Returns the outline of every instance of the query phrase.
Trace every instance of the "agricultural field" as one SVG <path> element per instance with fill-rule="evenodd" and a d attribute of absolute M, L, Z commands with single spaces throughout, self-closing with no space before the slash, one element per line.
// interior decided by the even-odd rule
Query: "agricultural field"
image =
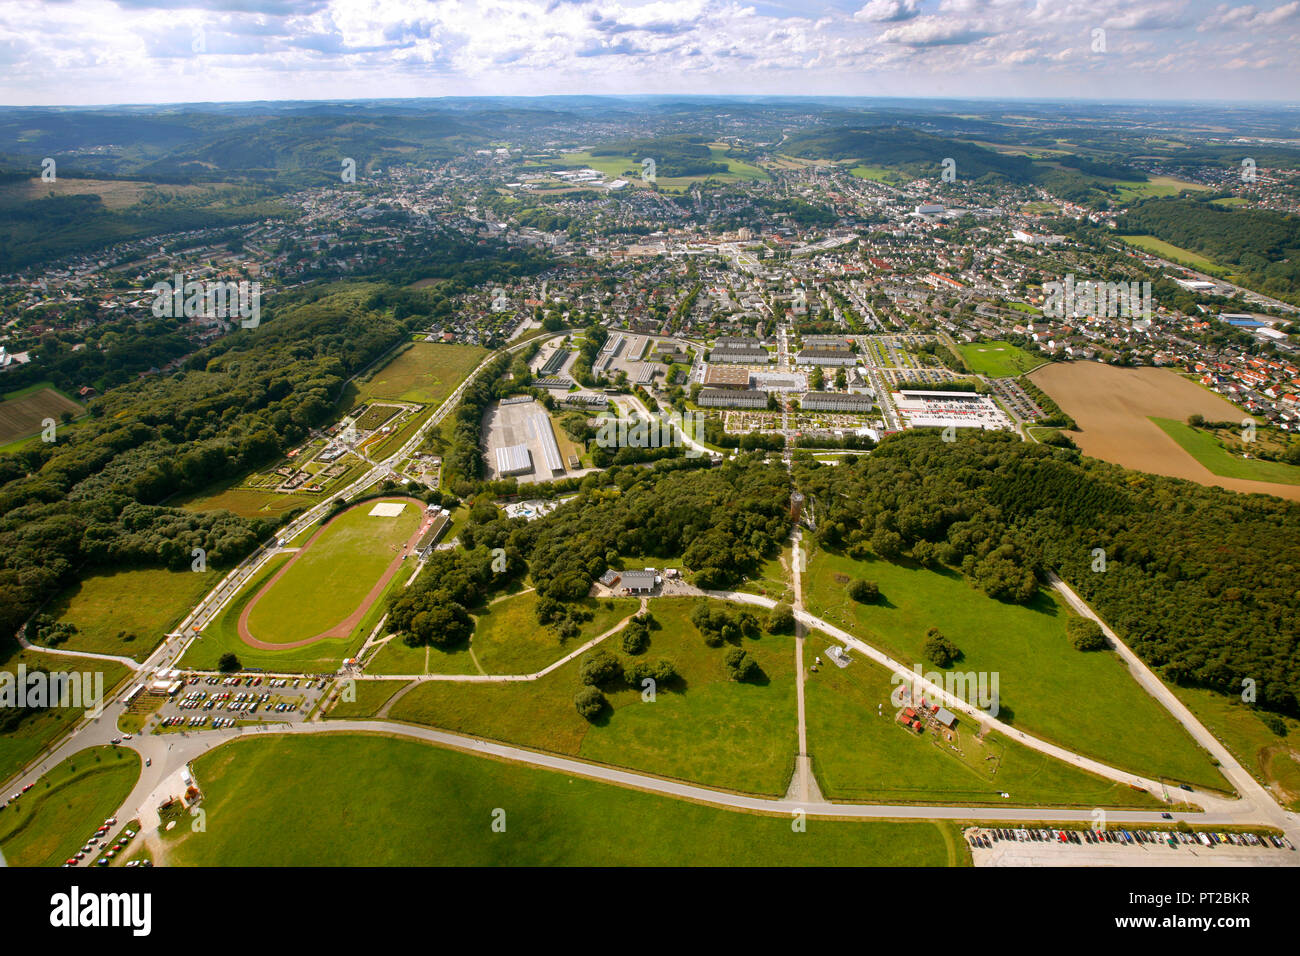
<path fill-rule="evenodd" d="M 794 833 L 788 815 L 741 814 L 383 736 L 335 734 L 291 739 L 266 736 L 229 743 L 197 760 L 194 773 L 204 788 L 208 816 L 226 822 L 203 833 L 185 833 L 168 846 L 166 864 L 184 866 L 275 866 L 298 865 L 369 866 L 481 866 L 485 865 L 650 866 L 712 865 L 928 866 L 969 865 L 970 854 L 954 824 L 925 822 L 866 822 L 808 819 L 806 832 Z M 492 832 L 493 811 L 505 810 L 505 832 Z M 295 826 L 284 826 L 286 807 L 293 807 Z"/>
<path fill-rule="evenodd" d="M 73 728 L 83 716 L 84 708 L 55 707 L 29 715 L 0 734 L 0 783 L 16 774 L 55 740 Z M 114 689 L 125 682 L 131 673 L 126 666 L 115 662 L 46 654 L 33 650 L 20 649 L 16 644 L 8 644 L 0 668 L 15 675 L 21 664 L 29 671 L 39 668 L 52 672 L 83 672 L 102 673 L 105 698 L 110 697 Z"/>
<path fill-rule="evenodd" d="M 495 601 L 475 614 L 475 629 L 471 639 L 472 652 L 482 669 L 489 674 L 530 674 L 541 670 L 638 611 L 640 601 L 630 598 L 599 600 L 588 598 L 576 603 L 592 614 L 592 619 L 583 624 L 579 635 L 563 641 L 553 629 L 539 624 L 536 616 L 537 594 L 530 591 Z"/>
<path fill-rule="evenodd" d="M 65 413 L 75 418 L 85 413 L 85 407 L 49 385 L 39 384 L 7 394 L 0 403 L 0 446 L 26 439 L 41 432 L 45 419 L 53 419 L 56 423 L 56 439 L 60 429 L 65 427 L 61 418 Z"/>
<path fill-rule="evenodd" d="M 1028 606 L 1002 603 L 975 590 L 956 570 L 929 570 L 880 560 L 860 561 L 819 549 L 809 554 L 804 599 L 808 610 L 882 650 L 906 666 L 920 664 L 926 672 L 951 670 L 999 675 L 999 719 L 1032 734 L 1125 770 L 1222 790 L 1228 787 L 1205 753 L 1160 704 L 1140 687 L 1119 657 L 1111 651 L 1084 653 L 1073 648 L 1066 635 L 1067 608 L 1054 592 L 1045 590 Z M 964 654 L 951 668 L 937 668 L 927 661 L 922 650 L 929 627 L 936 627 Z M 876 604 L 860 604 L 847 597 L 846 586 L 857 578 L 876 582 L 882 597 Z"/>
<path fill-rule="evenodd" d="M 105 746 L 92 748 L 75 754 L 45 774 L 32 790 L 0 812 L 0 848 L 10 866 L 58 866 L 76 852 L 101 823 L 116 811 L 129 794 L 139 777 L 141 762 L 136 752 L 123 748 Z"/>
<path fill-rule="evenodd" d="M 86 179 L 59 176 L 52 182 L 35 177 L 27 180 L 17 180 L 0 184 L 0 204 L 16 203 L 39 199 L 49 196 L 99 195 L 105 209 L 116 211 L 128 208 L 137 204 L 148 196 L 157 195 L 169 198 L 180 196 L 193 196 L 208 192 L 216 196 L 221 187 L 189 185 L 156 184 L 142 181 Z"/>
<path fill-rule="evenodd" d="M 192 495 L 181 496 L 168 500 L 167 505 L 194 511 L 226 510 L 243 517 L 275 518 L 295 509 L 306 509 L 319 502 L 319 495 L 313 494 L 277 493 L 273 491 L 238 487 L 244 480 L 236 479 Z"/>
<path fill-rule="evenodd" d="M 871 165 L 855 165 L 848 171 L 855 177 L 892 185 L 901 185 L 909 181 L 909 177 L 899 171 L 886 167 Z"/>
<path fill-rule="evenodd" d="M 992 805 L 1004 804 L 1003 791 L 1018 805 L 1157 808 L 1159 800 L 1020 746 L 995 732 L 981 737 L 971 719 L 959 717 L 953 743 L 908 730 L 896 721 L 897 708 L 889 700 L 897 685 L 888 669 L 850 653 L 852 663 L 844 670 L 828 661 L 814 673 L 807 673 L 805 687 L 809 745 L 820 789 L 828 799 L 841 801 Z M 805 647 L 805 664 L 839 643 L 815 632 Z"/>
<path fill-rule="evenodd" d="M 741 684 L 728 679 L 723 661 L 725 647 L 708 647 L 690 619 L 693 599 L 662 598 L 651 601 L 650 610 L 657 622 L 643 659 L 671 659 L 682 680 L 674 686 L 659 689 L 654 702 L 643 702 L 640 692 L 619 681 L 605 691 L 609 706 L 591 722 L 577 713 L 574 702 L 581 660 L 574 660 L 536 681 L 503 683 L 423 683 L 404 696 L 390 711 L 391 718 L 732 790 L 769 795 L 784 795 L 793 771 L 796 737 L 793 638 L 769 635 L 743 639 L 741 645 L 761 668 L 761 678 Z M 618 634 L 600 645 L 627 662 Z"/>
<path fill-rule="evenodd" d="M 277 579 L 253 599 L 247 620 L 248 631 L 260 641 L 280 645 L 304 641 L 329 632 L 330 637 L 345 637 L 347 633 L 334 633 L 354 615 L 420 527 L 424 512 L 420 502 L 396 501 L 404 506 L 399 515 L 392 517 L 370 515 L 371 510 L 388 499 L 373 499 L 361 503 L 336 516 L 299 550 Z M 348 634 L 359 620 L 345 628 Z"/>
<path fill-rule="evenodd" d="M 150 568 L 100 571 L 89 575 L 54 599 L 44 612 L 57 620 L 75 625 L 78 632 L 59 645 L 59 649 L 123 656 L 143 661 L 199 600 L 221 580 L 222 573 L 212 569 L 202 572 Z"/>
<path fill-rule="evenodd" d="M 1215 475 L 1152 420 L 1162 418 L 1182 422 L 1195 413 L 1210 421 L 1240 421 L 1244 414 L 1227 400 L 1170 370 L 1159 368 L 1121 368 L 1093 362 L 1051 363 L 1031 373 L 1029 379 L 1051 397 L 1079 425 L 1079 432 L 1066 432 L 1086 454 L 1133 469 L 1180 478 L 1242 492 L 1258 492 L 1300 501 L 1300 486 L 1276 481 L 1263 481 Z"/>
<path fill-rule="evenodd" d="M 974 373 L 996 378 L 1015 377 L 1036 366 L 1042 364 L 1044 360 L 1008 343 L 998 342 L 959 343 L 958 348 L 963 358 Z"/>
<path fill-rule="evenodd" d="M 1184 422 L 1167 418 L 1153 417 L 1153 421 L 1183 449 L 1215 475 L 1246 480 L 1276 482 L 1287 484 L 1300 484 L 1300 467 L 1282 462 L 1240 457 L 1232 453 L 1210 432 L 1192 427 Z"/>

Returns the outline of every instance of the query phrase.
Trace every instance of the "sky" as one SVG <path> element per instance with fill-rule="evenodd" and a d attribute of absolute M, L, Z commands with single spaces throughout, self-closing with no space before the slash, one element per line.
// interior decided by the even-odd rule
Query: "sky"
<path fill-rule="evenodd" d="M 547 94 L 749 94 L 949 97 L 1300 101 L 1300 0 L 1239 4 L 1187 0 L 850 0 L 742 3 L 732 0 L 112 0 L 6 0 L 0 7 L 0 104 L 55 105 Z"/>

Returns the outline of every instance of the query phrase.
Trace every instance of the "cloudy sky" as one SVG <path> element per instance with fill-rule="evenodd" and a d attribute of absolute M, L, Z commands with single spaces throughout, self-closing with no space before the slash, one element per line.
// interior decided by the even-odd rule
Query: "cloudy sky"
<path fill-rule="evenodd" d="M 111 0 L 6 0 L 0 7 L 0 102 L 8 105 L 130 103 L 504 94 L 830 94 L 880 96 L 1075 97 L 1101 99 L 1209 99 L 1300 101 L 1300 0 L 1240 4 L 1179 0 L 786 0 L 748 3 L 725 0 Z"/>

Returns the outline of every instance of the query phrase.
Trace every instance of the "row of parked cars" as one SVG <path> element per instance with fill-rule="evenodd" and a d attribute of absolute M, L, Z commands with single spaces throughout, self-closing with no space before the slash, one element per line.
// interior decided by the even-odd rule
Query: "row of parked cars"
<path fill-rule="evenodd" d="M 995 842 L 1052 842 L 1081 844 L 1165 844 L 1172 847 L 1180 844 L 1197 844 L 1207 848 L 1223 844 L 1237 846 L 1270 847 L 1295 851 L 1288 838 L 1270 834 L 1196 831 L 1192 832 L 1127 829 L 1097 830 L 1077 830 L 992 828 L 968 832 L 966 837 L 973 847 L 990 848 Z"/>
<path fill-rule="evenodd" d="M 202 681 L 209 685 L 217 685 L 238 687 L 243 686 L 253 687 L 262 685 L 264 681 L 263 676 L 235 676 L 223 678 L 213 676 L 206 679 L 199 675 L 189 677 L 188 684 L 194 685 Z M 324 678 L 320 678 L 302 677 L 304 678 L 274 678 L 266 679 L 266 686 L 273 688 L 279 688 L 289 686 L 306 689 L 312 687 L 323 689 L 329 682 Z"/>
<path fill-rule="evenodd" d="M 115 817 L 110 817 L 100 826 L 82 848 L 65 862 L 64 867 L 75 867 L 84 859 L 97 853 L 101 854 L 95 864 L 106 867 L 110 861 L 125 849 L 136 834 L 132 829 L 124 829 L 115 842 L 107 842 L 108 834 L 117 821 Z"/>
<path fill-rule="evenodd" d="M 34 783 L 29 783 L 22 788 L 21 791 L 15 793 L 7 800 L 0 804 L 0 810 L 8 807 L 10 803 L 16 802 L 21 796 L 23 794 L 33 788 Z"/>

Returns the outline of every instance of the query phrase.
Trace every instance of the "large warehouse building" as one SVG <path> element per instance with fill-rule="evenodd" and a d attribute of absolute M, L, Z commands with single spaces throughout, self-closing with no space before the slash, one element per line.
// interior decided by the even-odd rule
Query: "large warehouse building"
<path fill-rule="evenodd" d="M 496 451 L 498 477 L 507 477 L 530 472 L 533 470 L 530 451 L 525 443 L 509 446 L 499 447 Z"/>
<path fill-rule="evenodd" d="M 544 412 L 536 412 L 531 419 L 532 431 L 541 445 L 545 468 L 553 475 L 564 472 L 564 468 L 549 415 Z"/>

